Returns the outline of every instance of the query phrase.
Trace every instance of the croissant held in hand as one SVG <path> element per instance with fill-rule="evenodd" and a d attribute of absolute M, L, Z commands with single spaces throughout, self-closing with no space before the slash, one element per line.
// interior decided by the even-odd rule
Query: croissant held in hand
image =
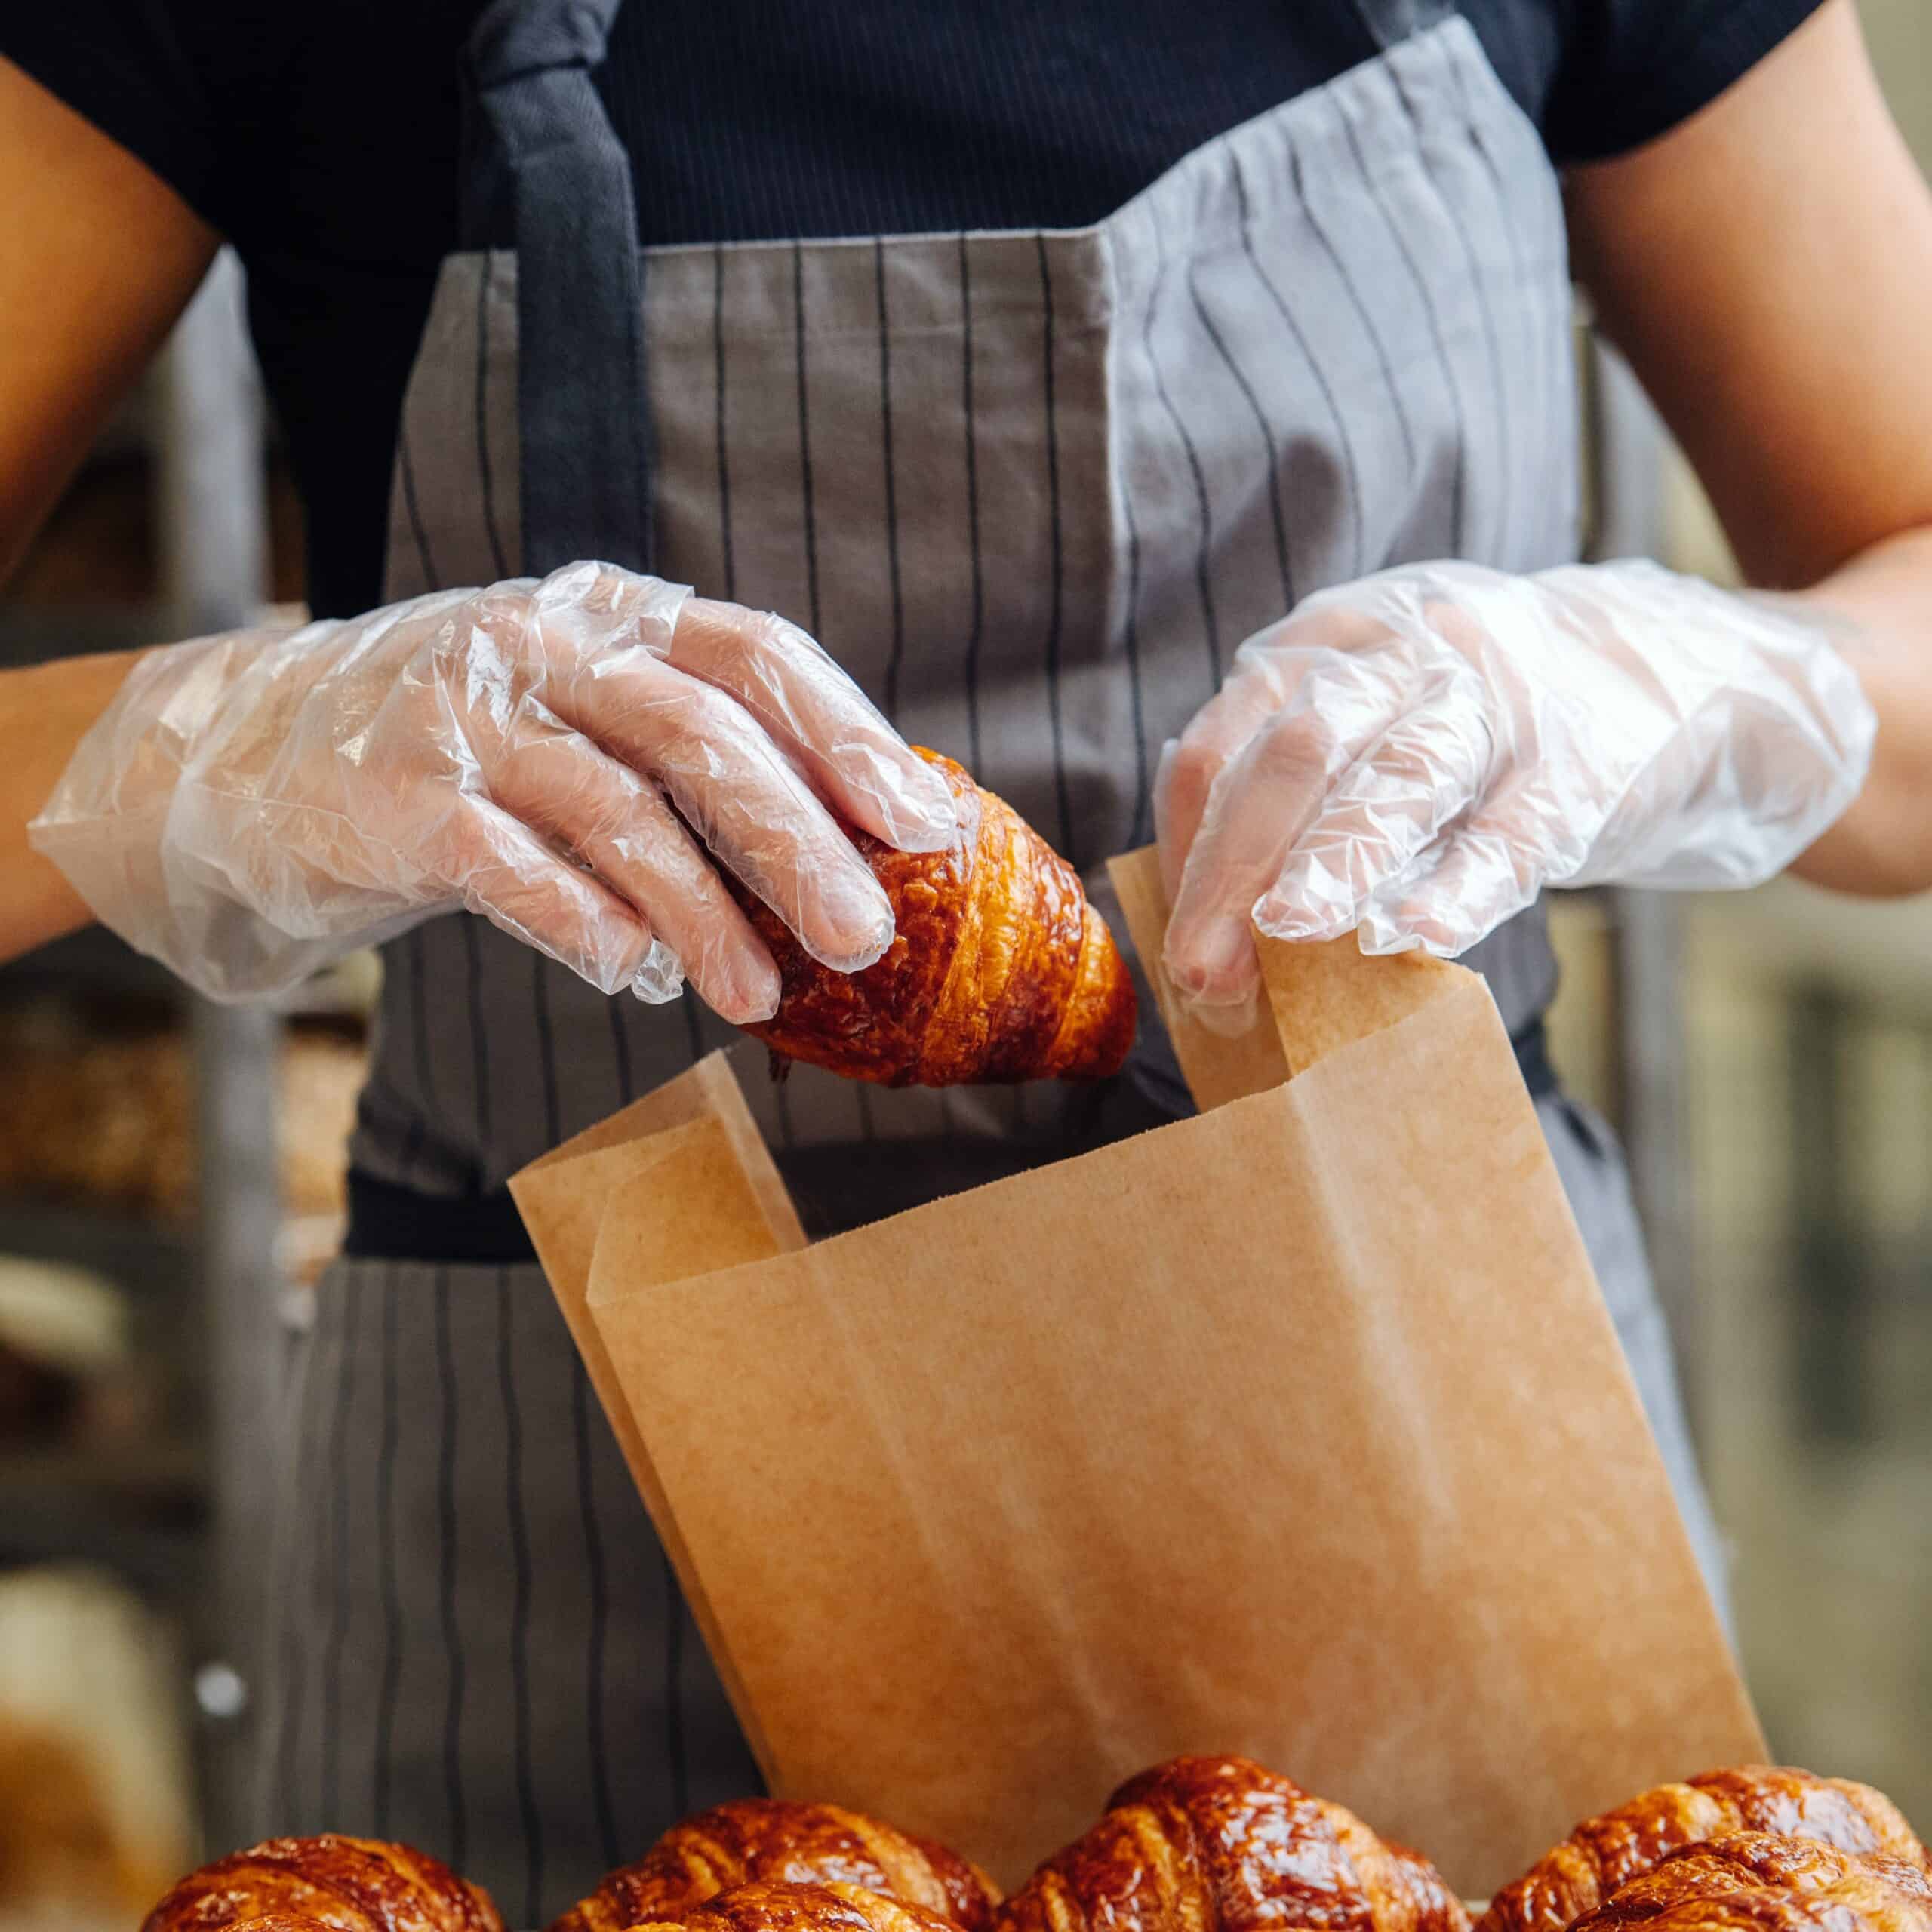
<path fill-rule="evenodd" d="M 1118 1072 L 1134 1040 L 1137 995 L 1109 929 L 1086 900 L 1078 875 L 1012 809 L 948 758 L 918 748 L 948 779 L 960 813 L 960 836 L 940 853 L 903 854 L 852 826 L 844 828 L 888 894 L 897 927 L 888 951 L 875 964 L 848 975 L 823 966 L 808 955 L 777 916 L 728 875 L 727 881 L 779 965 L 783 992 L 775 1017 L 746 1028 L 779 1053 L 845 1076 L 897 1087 L 1098 1078 Z"/>
<path fill-rule="evenodd" d="M 859 1886 L 924 1909 L 964 1932 L 984 1932 L 998 1897 L 988 1879 L 968 1861 L 937 1844 L 907 1835 L 864 1815 L 830 1805 L 754 1798 L 732 1801 L 687 1820 L 665 1835 L 640 1861 L 609 1874 L 592 1894 L 555 1921 L 550 1932 L 618 1932 L 645 1921 L 668 1920 L 724 1891 L 754 1881 Z"/>
<path fill-rule="evenodd" d="M 1681 1847 L 1743 1832 L 1759 1832 L 1819 1841 L 1854 1853 L 1881 1852 L 1925 1868 L 1926 1850 L 1903 1817 L 1885 1796 L 1867 1786 L 1784 1767 L 1749 1767 L 1703 1774 L 1686 1782 L 1661 1785 L 1607 1814 L 1584 1822 L 1521 1878 L 1494 1896 L 1476 1932 L 1563 1932 L 1614 1892 Z"/>
<path fill-rule="evenodd" d="M 1291 1780 L 1241 1758 L 1189 1757 L 1176 1760 L 1132 1779 L 1109 1799 L 1106 1815 L 1092 1832 L 1048 1861 L 995 1918 L 995 1932 L 1247 1932 L 1247 1928 L 1318 1927 L 1332 1932 L 1466 1932 L 1468 1920 L 1460 1903 L 1427 1860 L 1380 1838 L 1345 1807 L 1309 1795 Z"/>
<path fill-rule="evenodd" d="M 335 1932 L 503 1932 L 502 1920 L 485 1893 L 466 1882 L 438 1860 L 405 1846 L 336 1835 L 272 1839 L 202 1867 L 180 1881 L 149 1912 L 141 1932 L 213 1932 L 248 1921 L 282 1921 L 280 1928 L 258 1927 L 258 1932 L 300 1932 L 289 1921 L 319 1920 Z"/>
<path fill-rule="evenodd" d="M 1826 1843 L 1771 1832 L 1755 1832 L 1734 1835 L 1681 1849 L 1616 1892 L 1607 1903 L 1578 1921 L 1574 1932 L 1932 1932 L 1932 1881 L 1921 1866 L 1897 1856 L 1847 1851 Z"/>
<path fill-rule="evenodd" d="M 632 1932 L 953 1932 L 952 1921 L 920 1906 L 866 1887 L 843 1882 L 810 1883 L 774 1881 L 740 1884 L 668 1917 L 632 1928 Z"/>

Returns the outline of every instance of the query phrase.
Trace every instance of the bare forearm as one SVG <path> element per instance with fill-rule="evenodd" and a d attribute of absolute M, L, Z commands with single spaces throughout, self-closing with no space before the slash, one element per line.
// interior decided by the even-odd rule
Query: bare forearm
<path fill-rule="evenodd" d="M 82 737 L 105 709 L 127 675 L 137 654 L 125 653 L 72 658 L 40 667 L 0 672 L 0 743 L 7 748 L 0 764 L 0 960 L 14 958 L 87 923 L 92 915 L 57 868 L 31 848 L 26 826 L 45 802 Z"/>
<path fill-rule="evenodd" d="M 1878 728 L 1870 776 L 1852 808 L 1792 868 L 1814 884 L 1863 896 L 1899 896 L 1932 889 L 1932 529 L 1908 531 L 1874 546 L 1796 598 L 1826 625 L 1858 675 L 1878 715 Z"/>

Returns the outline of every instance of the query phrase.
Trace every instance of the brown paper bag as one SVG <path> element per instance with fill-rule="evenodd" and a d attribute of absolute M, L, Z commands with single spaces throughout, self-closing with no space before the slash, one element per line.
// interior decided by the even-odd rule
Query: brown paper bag
<path fill-rule="evenodd" d="M 1472 1896 L 1506 1881 L 1579 1818 L 1662 1779 L 1762 1755 L 1763 1743 L 1706 1594 L 1499 1017 L 1474 974 L 1417 957 L 1368 961 L 1348 941 L 1333 948 L 1264 947 L 1272 1018 L 1232 1044 L 1168 1016 L 1203 1115 L 808 1247 L 774 1200 L 776 1178 L 721 1065 L 712 1062 L 518 1179 L 518 1198 L 774 1790 L 854 1804 L 955 1844 L 1009 1883 L 1088 1824 L 1120 1777 L 1183 1750 L 1246 1752 L 1426 1850 Z M 1166 903 L 1145 854 L 1119 866 L 1115 880 L 1143 959 L 1157 959 Z M 645 1112 L 681 1088 L 653 1135 Z"/>

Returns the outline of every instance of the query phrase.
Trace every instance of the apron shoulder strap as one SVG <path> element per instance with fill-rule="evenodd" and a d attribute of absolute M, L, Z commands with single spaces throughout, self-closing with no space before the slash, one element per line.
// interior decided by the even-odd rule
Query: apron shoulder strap
<path fill-rule="evenodd" d="M 631 168 L 592 82 L 621 0 L 491 0 L 474 28 L 463 60 L 466 136 L 462 200 L 465 246 L 485 248 L 509 232 L 518 254 L 518 401 L 523 571 L 536 575 L 583 557 L 648 571 L 652 550 L 650 433 L 642 314 L 642 265 Z"/>

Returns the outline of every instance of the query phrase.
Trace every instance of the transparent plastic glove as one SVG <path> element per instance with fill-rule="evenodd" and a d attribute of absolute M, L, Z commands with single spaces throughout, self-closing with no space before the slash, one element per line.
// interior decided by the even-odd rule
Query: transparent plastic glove
<path fill-rule="evenodd" d="M 1814 841 L 1857 796 L 1869 761 L 1875 721 L 1852 671 L 1796 604 L 1740 595 L 1634 561 L 1516 577 L 1460 562 L 1401 568 L 1318 595 L 1241 646 L 1227 683 L 1164 754 L 1155 791 L 1157 829 L 1174 906 L 1164 959 L 1177 989 L 1204 1020 L 1238 1028 L 1251 1011 L 1257 983 L 1249 924 L 1281 939 L 1327 940 L 1359 928 L 1364 951 L 1460 954 L 1555 884 L 1702 888 L 1750 885 L 1776 874 Z"/>
<path fill-rule="evenodd" d="M 216 637 L 147 653 L 78 749 L 30 833 L 106 924 L 211 996 L 232 1000 L 280 992 L 333 957 L 444 910 L 467 906 L 611 993 L 629 986 L 652 1001 L 676 997 L 682 974 L 728 1020 L 768 1018 L 778 1001 L 777 971 L 706 855 L 730 867 L 829 967 L 853 971 L 881 956 L 894 930 L 887 897 L 826 807 L 904 850 L 937 850 L 952 837 L 956 819 L 945 781 L 909 750 L 842 671 L 803 632 L 779 617 L 691 598 L 685 588 L 592 562 L 531 580 L 431 595 L 349 621 Z"/>

